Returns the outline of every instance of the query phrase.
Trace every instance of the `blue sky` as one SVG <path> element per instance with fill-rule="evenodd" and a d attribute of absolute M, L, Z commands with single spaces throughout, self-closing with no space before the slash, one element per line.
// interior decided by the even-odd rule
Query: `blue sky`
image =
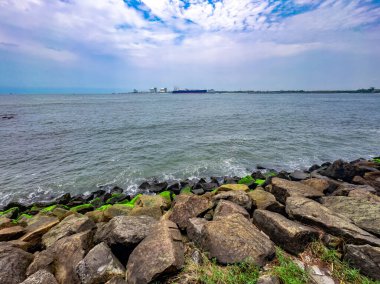
<path fill-rule="evenodd" d="M 136 89 L 143 90 L 153 86 L 162 87 L 233 89 L 351 89 L 374 86 L 380 88 L 380 0 L 349 0 L 294 0 L 284 1 L 266 0 L 262 1 L 248 0 L 24 0 L 0 0 L 0 92 L 53 90 L 80 91 L 96 90 L 119 91 Z"/>

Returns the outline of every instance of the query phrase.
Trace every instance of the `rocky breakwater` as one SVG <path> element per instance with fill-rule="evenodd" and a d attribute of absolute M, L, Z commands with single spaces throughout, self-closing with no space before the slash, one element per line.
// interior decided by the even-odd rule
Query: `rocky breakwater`
<path fill-rule="evenodd" d="M 51 202 L 28 205 L 10 203 L 0 214 L 0 283 L 8 284 L 19 283 L 84 283 L 88 284 L 107 283 L 247 283 L 234 281 L 231 267 L 239 267 L 243 264 L 257 269 L 257 275 L 250 274 L 249 283 L 317 283 L 379 283 L 380 277 L 380 167 L 379 159 L 348 162 L 337 161 L 319 166 L 315 165 L 307 171 L 297 171 L 293 173 L 269 171 L 257 171 L 246 177 L 230 177 L 164 182 L 144 182 L 140 187 L 142 193 L 135 196 L 127 196 L 120 187 L 105 187 L 87 196 L 80 195 L 71 197 L 68 193 Z M 283 273 L 291 270 L 289 266 L 282 272 L 284 255 L 294 262 L 303 275 L 301 282 L 290 282 Z M 328 265 L 332 254 L 336 263 L 357 268 L 355 278 L 336 272 L 338 266 Z M 230 271 L 227 278 L 221 282 L 208 282 L 218 270 L 220 280 L 226 270 Z M 322 246 L 325 253 L 322 257 L 316 253 Z"/>

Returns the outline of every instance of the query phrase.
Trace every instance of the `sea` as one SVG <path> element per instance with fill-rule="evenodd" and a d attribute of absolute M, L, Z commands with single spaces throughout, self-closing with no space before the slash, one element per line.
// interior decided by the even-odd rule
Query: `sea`
<path fill-rule="evenodd" d="M 169 180 L 217 176 L 243 176 L 255 171 L 258 165 L 279 170 L 305 169 L 312 165 L 338 159 L 353 160 L 361 157 L 368 158 L 380 155 L 380 94 L 312 94 L 298 93 L 276 94 L 224 93 L 190 94 L 161 94 L 140 93 L 136 94 L 86 94 L 0 95 L 0 205 L 13 201 L 29 203 L 38 200 L 47 200 L 67 192 L 74 194 L 91 192 L 103 185 L 111 184 L 120 186 L 128 193 L 135 193 L 140 183 L 147 179 Z M 8 120 L 2 116 L 14 116 Z"/>

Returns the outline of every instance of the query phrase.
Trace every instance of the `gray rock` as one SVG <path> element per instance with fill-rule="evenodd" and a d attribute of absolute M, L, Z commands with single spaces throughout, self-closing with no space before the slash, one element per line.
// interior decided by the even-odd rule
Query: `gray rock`
<path fill-rule="evenodd" d="M 202 237 L 202 230 L 204 226 L 208 221 L 202 218 L 190 218 L 188 224 L 186 231 L 187 229 L 187 234 L 190 240 L 199 245 L 201 241 Z"/>
<path fill-rule="evenodd" d="M 212 198 L 214 202 L 216 202 L 220 200 L 227 200 L 236 204 L 244 208 L 249 211 L 251 210 L 252 206 L 252 201 L 248 194 L 245 191 L 241 190 L 237 190 L 235 191 L 230 191 L 220 192 Z"/>
<path fill-rule="evenodd" d="M 215 209 L 214 216 L 213 215 L 214 220 L 218 218 L 223 217 L 234 214 L 240 214 L 246 218 L 249 219 L 250 217 L 249 213 L 244 208 L 240 206 L 235 203 L 225 200 L 220 200 L 218 204 Z"/>
<path fill-rule="evenodd" d="M 121 278 L 119 277 L 115 277 L 105 283 L 106 284 L 127 284 L 127 281 L 123 278 L 125 277 Z"/>
<path fill-rule="evenodd" d="M 256 226 L 266 234 L 270 237 L 270 239 L 287 251 L 291 253 L 296 254 L 303 252 L 308 244 L 314 240 L 317 240 L 320 234 L 315 230 L 309 227 L 303 225 L 297 222 L 292 221 L 277 213 L 272 212 L 264 210 L 255 210 L 253 217 L 253 221 Z"/>
<path fill-rule="evenodd" d="M 252 191 L 248 193 L 248 194 L 252 200 L 254 209 L 261 209 L 279 213 L 281 214 L 285 214 L 285 206 L 277 201 L 274 195 L 269 192 L 265 191 L 261 189 L 256 189 Z"/>
<path fill-rule="evenodd" d="M 299 181 L 304 180 L 310 178 L 310 174 L 308 174 L 302 171 L 298 170 L 297 170 L 293 172 L 289 175 L 291 179 L 291 180 L 295 181 Z"/>
<path fill-rule="evenodd" d="M 133 251 L 129 258 L 127 266 L 127 280 L 129 284 L 142 284 L 149 283 L 159 277 L 168 274 L 178 271 L 184 264 L 184 248 L 180 232 L 176 224 L 167 220 L 163 220 L 158 223 L 152 231 Z"/>
<path fill-rule="evenodd" d="M 376 190 L 372 187 L 368 185 L 356 185 L 347 183 L 343 183 L 337 187 L 331 194 L 333 196 L 348 196 L 351 191 L 356 190 L 362 190 L 367 191 L 372 193 L 376 193 Z"/>
<path fill-rule="evenodd" d="M 344 256 L 344 260 L 349 261 L 350 265 L 360 270 L 361 273 L 375 280 L 380 280 L 380 247 L 375 247 L 368 245 L 359 245 L 361 246 L 353 245 L 346 245 L 346 252 Z"/>
<path fill-rule="evenodd" d="M 335 284 L 335 282 L 332 278 L 322 271 L 321 270 L 318 266 L 314 265 L 309 267 L 308 267 L 307 271 L 311 280 L 313 284 Z"/>
<path fill-rule="evenodd" d="M 351 182 L 353 178 L 356 174 L 355 166 L 347 162 L 345 162 L 341 160 L 339 160 L 335 161 L 325 169 L 319 170 L 320 174 L 324 175 L 337 180 L 342 180 L 347 182 Z"/>
<path fill-rule="evenodd" d="M 121 278 L 125 276 L 125 268 L 120 262 L 113 254 L 108 246 L 104 243 L 100 243 L 90 250 L 84 259 L 80 261 L 76 267 L 76 272 L 80 279 L 83 284 L 99 284 L 104 283 L 110 280 L 114 277 L 121 277 Z"/>
<path fill-rule="evenodd" d="M 263 275 L 261 276 L 260 276 L 257 282 L 257 284 L 279 284 L 281 283 L 278 277 L 277 276 L 269 275 Z"/>
<path fill-rule="evenodd" d="M 202 233 L 202 238 L 201 245 L 204 250 L 209 252 L 210 259 L 215 257 L 218 262 L 224 264 L 230 264 L 245 261 L 253 263 L 259 266 L 263 266 L 267 260 L 273 257 L 275 253 L 274 245 L 267 236 L 262 233 L 248 220 L 240 214 L 236 214 L 205 223 Z"/>
<path fill-rule="evenodd" d="M 58 283 L 53 274 L 46 270 L 40 270 L 30 276 L 24 281 L 20 284 L 58 284 Z"/>

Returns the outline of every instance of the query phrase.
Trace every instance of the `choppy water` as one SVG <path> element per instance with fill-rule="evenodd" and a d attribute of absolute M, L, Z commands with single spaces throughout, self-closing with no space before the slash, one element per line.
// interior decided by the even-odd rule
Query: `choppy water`
<path fill-rule="evenodd" d="M 94 190 L 98 185 L 112 183 L 132 191 L 143 179 L 154 176 L 161 179 L 219 175 L 243 175 L 254 169 L 257 164 L 275 168 L 288 169 L 303 168 L 311 165 L 340 158 L 351 159 L 380 155 L 380 94 L 242 94 L 160 94 L 88 95 L 0 95 L 0 114 L 16 114 L 14 119 L 0 119 L 0 205 L 15 199 L 28 200 L 35 198 L 43 198 L 63 192 L 79 193 Z"/>

